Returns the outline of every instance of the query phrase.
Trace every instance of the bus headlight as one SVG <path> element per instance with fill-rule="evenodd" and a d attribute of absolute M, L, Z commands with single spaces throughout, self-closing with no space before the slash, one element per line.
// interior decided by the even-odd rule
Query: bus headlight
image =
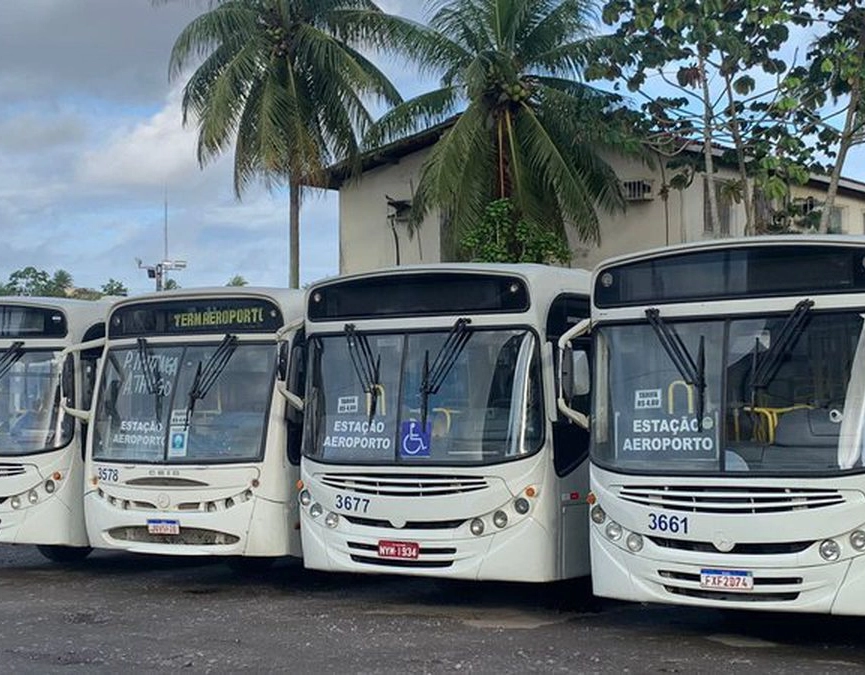
<path fill-rule="evenodd" d="M 323 508 L 320 503 L 315 503 L 310 506 L 309 513 L 311 517 L 316 518 L 323 513 Z"/>
<path fill-rule="evenodd" d="M 15 496 L 11 498 L 10 503 L 13 509 L 18 509 L 21 505 L 21 501 L 19 496 Z"/>
<path fill-rule="evenodd" d="M 215 512 L 217 509 L 217 505 L 213 502 L 207 502 L 206 505 L 206 511 L 209 512 Z"/>
<path fill-rule="evenodd" d="M 54 481 L 50 479 L 45 482 L 44 487 L 46 493 L 51 494 L 55 491 L 56 487 L 56 485 Z"/>
<path fill-rule="evenodd" d="M 849 538 L 852 547 L 859 551 L 865 550 L 865 533 L 861 530 L 856 530 L 851 533 Z"/>
<path fill-rule="evenodd" d="M 626 545 L 629 550 L 634 553 L 639 552 L 643 547 L 643 539 L 641 535 L 637 533 L 630 533 L 626 539 Z"/>
<path fill-rule="evenodd" d="M 834 561 L 840 559 L 841 550 L 840 545 L 835 540 L 827 539 L 820 543 L 819 550 L 821 557 L 828 561 Z"/>
<path fill-rule="evenodd" d="M 507 525 L 508 519 L 507 515 L 504 511 L 498 510 L 500 511 L 496 511 L 493 517 L 493 522 L 495 526 L 499 528 L 503 528 Z"/>
<path fill-rule="evenodd" d="M 519 497 L 514 501 L 513 505 L 516 512 L 521 515 L 525 515 L 529 511 L 530 505 L 528 500 L 523 497 Z"/>
<path fill-rule="evenodd" d="M 331 529 L 336 528 L 339 522 L 339 515 L 333 512 L 329 512 L 325 518 L 325 525 Z"/>
<path fill-rule="evenodd" d="M 300 492 L 299 497 L 300 504 L 303 506 L 307 506 L 311 503 L 312 499 L 311 494 L 308 490 L 305 489 Z"/>
<path fill-rule="evenodd" d="M 613 541 L 618 541 L 622 536 L 622 529 L 621 525 L 614 521 L 610 521 L 607 525 L 605 529 L 605 533 L 608 538 Z"/>
<path fill-rule="evenodd" d="M 28 501 L 32 504 L 36 504 L 38 501 L 38 493 L 34 490 L 31 489 L 28 494 Z"/>
<path fill-rule="evenodd" d="M 600 505 L 597 504 L 592 507 L 590 514 L 593 522 L 599 525 L 603 523 L 606 519 L 606 515 L 604 511 Z"/>
<path fill-rule="evenodd" d="M 476 518 L 471 521 L 470 526 L 470 530 L 473 535 L 478 536 L 482 535 L 485 528 L 484 523 L 480 518 Z"/>

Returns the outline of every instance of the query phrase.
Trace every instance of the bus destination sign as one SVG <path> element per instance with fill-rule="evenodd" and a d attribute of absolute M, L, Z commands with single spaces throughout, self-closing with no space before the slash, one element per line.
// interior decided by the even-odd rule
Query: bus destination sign
<path fill-rule="evenodd" d="M 67 323 L 65 315 L 60 310 L 45 308 L 9 304 L 11 305 L 0 305 L 0 338 L 53 338 L 67 336 Z"/>
<path fill-rule="evenodd" d="M 114 311 L 110 321 L 109 337 L 218 333 L 273 333 L 283 326 L 282 314 L 275 304 L 264 299 L 244 298 L 211 299 L 202 300 L 183 300 L 123 305 Z"/>

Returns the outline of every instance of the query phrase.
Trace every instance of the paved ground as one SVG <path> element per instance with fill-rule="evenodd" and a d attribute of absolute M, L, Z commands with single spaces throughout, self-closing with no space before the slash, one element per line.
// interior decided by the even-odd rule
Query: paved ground
<path fill-rule="evenodd" d="M 865 620 L 807 616 L 746 614 L 596 602 L 579 583 L 548 587 L 450 582 L 382 576 L 327 575 L 304 571 L 298 562 L 287 560 L 265 573 L 241 579 L 222 564 L 200 559 L 187 560 L 98 553 L 76 568 L 63 568 L 43 560 L 34 548 L 0 546 L 0 673 L 73 672 L 103 673 L 181 670 L 192 672 L 279 671 L 295 673 L 395 673 L 610 672 L 657 673 L 720 672 L 850 672 L 865 669 Z"/>

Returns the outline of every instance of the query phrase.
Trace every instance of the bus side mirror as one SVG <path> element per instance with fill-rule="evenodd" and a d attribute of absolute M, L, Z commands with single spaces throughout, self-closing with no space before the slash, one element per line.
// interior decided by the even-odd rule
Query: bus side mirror
<path fill-rule="evenodd" d="M 301 424 L 304 407 L 304 401 L 301 395 L 304 389 L 305 383 L 306 359 L 306 351 L 304 343 L 296 343 L 286 352 L 288 356 L 284 379 L 277 382 L 278 390 L 288 403 L 285 414 L 287 421 L 293 424 Z M 280 354 L 284 353 L 281 348 Z"/>
<path fill-rule="evenodd" d="M 587 396 L 591 389 L 591 383 L 588 354 L 584 351 L 579 349 L 575 350 L 569 344 L 559 350 L 559 382 L 558 405 L 560 412 L 573 422 L 587 429 L 589 428 L 589 417 L 587 413 L 573 408 L 575 398 Z"/>

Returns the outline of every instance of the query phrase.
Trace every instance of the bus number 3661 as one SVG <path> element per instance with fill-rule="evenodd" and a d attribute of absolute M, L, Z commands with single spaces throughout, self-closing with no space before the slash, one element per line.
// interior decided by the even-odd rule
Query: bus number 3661
<path fill-rule="evenodd" d="M 649 513 L 649 520 L 648 529 L 654 531 L 688 534 L 688 518 L 683 516 Z"/>
<path fill-rule="evenodd" d="M 336 494 L 335 508 L 343 510 L 366 513 L 370 504 L 370 499 L 357 497 L 349 495 Z"/>

